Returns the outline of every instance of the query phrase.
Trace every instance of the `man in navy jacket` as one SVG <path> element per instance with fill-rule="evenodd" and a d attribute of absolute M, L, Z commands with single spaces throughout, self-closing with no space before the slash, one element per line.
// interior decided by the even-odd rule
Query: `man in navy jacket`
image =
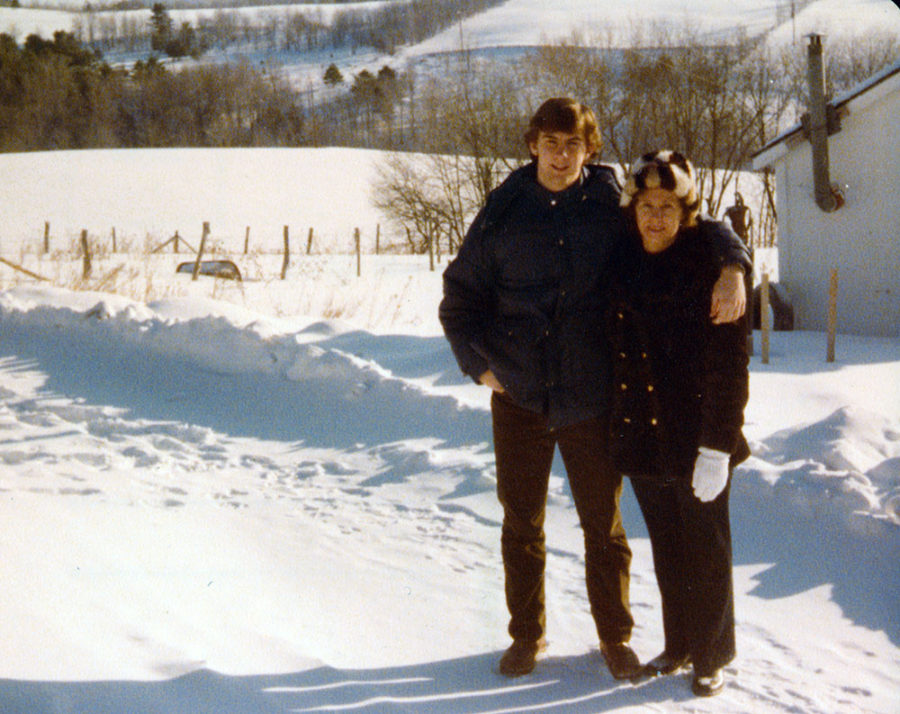
<path fill-rule="evenodd" d="M 559 446 L 585 539 L 587 593 L 603 655 L 614 677 L 625 678 L 638 674 L 641 663 L 628 645 L 633 625 L 629 604 L 629 569 L 631 556 L 619 508 L 622 479 L 608 460 L 606 425 L 609 348 L 604 322 L 604 286 L 614 265 L 610 264 L 611 249 L 627 230 L 619 204 L 620 185 L 612 168 L 586 163 L 601 147 L 593 111 L 570 98 L 548 99 L 533 116 L 525 137 L 534 161 L 512 173 L 490 196 L 471 226 L 457 256 L 444 271 L 444 296 L 439 309 L 440 320 L 462 371 L 493 390 L 491 402 L 498 496 L 504 510 L 501 543 L 512 644 L 500 660 L 499 670 L 508 677 L 530 673 L 545 643 L 544 572 L 546 550 L 543 525 L 551 466 L 555 447 Z M 736 320 L 744 311 L 743 268 L 750 264 L 745 247 L 733 232 L 714 236 L 725 266 L 712 305 L 718 322 Z"/>

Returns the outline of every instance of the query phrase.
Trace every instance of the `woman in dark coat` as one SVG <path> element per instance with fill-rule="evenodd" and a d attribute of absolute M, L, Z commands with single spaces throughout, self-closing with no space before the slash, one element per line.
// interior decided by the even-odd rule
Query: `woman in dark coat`
<path fill-rule="evenodd" d="M 703 697 L 718 693 L 724 685 L 723 669 L 735 656 L 732 560 L 728 504 L 730 475 L 734 466 L 750 454 L 741 430 L 748 389 L 746 326 L 744 320 L 715 326 L 709 317 L 712 288 L 720 268 L 708 239 L 712 222 L 698 217 L 699 199 L 690 162 L 676 152 L 662 151 L 644 155 L 633 165 L 620 201 L 634 228 L 632 239 L 624 244 L 616 264 L 622 267 L 611 293 L 610 331 L 613 349 L 613 391 L 611 421 L 611 449 L 619 469 L 630 478 L 648 529 L 662 602 L 665 650 L 645 667 L 648 675 L 670 674 L 692 664 L 694 693 Z"/>

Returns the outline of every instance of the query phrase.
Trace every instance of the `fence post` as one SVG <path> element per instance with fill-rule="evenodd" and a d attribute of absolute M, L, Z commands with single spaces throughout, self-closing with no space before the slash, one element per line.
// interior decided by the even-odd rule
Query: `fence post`
<path fill-rule="evenodd" d="M 112 229 L 112 252 L 115 253 L 117 252 L 117 243 L 116 230 L 114 226 Z"/>
<path fill-rule="evenodd" d="M 289 228 L 286 224 L 283 228 L 283 237 L 284 251 L 281 275 L 282 280 L 286 279 L 287 272 L 290 262 L 289 231 Z"/>
<path fill-rule="evenodd" d="M 356 274 L 359 278 L 361 274 L 361 255 L 360 236 L 360 232 L 359 228 L 355 228 L 354 231 L 355 248 L 356 256 Z"/>
<path fill-rule="evenodd" d="M 835 350 L 837 311 L 838 281 L 838 269 L 832 269 L 830 276 L 827 324 L 827 344 L 826 361 L 830 363 L 835 361 Z"/>
<path fill-rule="evenodd" d="M 244 252 L 243 250 L 244 255 L 247 255 L 249 247 L 250 226 L 247 226 L 245 231 Z"/>
<path fill-rule="evenodd" d="M 196 281 L 198 276 L 203 254 L 204 253 L 206 240 L 210 230 L 209 226 L 209 222 L 203 222 L 203 230 L 200 245 L 197 254 L 192 275 L 192 280 Z"/>
<path fill-rule="evenodd" d="M 762 364 L 769 364 L 769 344 L 771 325 L 769 298 L 769 278 L 768 273 L 762 273 L 760 297 L 761 337 L 761 342 Z"/>
<path fill-rule="evenodd" d="M 45 254 L 49 253 L 50 233 L 50 223 L 45 221 L 44 232 L 44 252 Z"/>
<path fill-rule="evenodd" d="M 90 277 L 92 270 L 90 249 L 88 242 L 88 231 L 84 228 L 81 233 L 81 243 L 83 263 L 83 279 L 86 279 Z"/>
<path fill-rule="evenodd" d="M 177 229 L 172 239 L 173 241 L 173 253 L 179 253 L 179 245 L 180 235 Z"/>
<path fill-rule="evenodd" d="M 306 253 L 308 255 L 310 255 L 313 242 L 314 230 L 312 226 L 309 229 L 307 242 Z"/>

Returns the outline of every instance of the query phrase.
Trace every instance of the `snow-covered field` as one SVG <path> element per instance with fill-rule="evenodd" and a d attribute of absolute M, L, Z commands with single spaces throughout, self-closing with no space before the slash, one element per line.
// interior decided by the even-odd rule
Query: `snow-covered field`
<path fill-rule="evenodd" d="M 347 251 L 353 246 L 353 230 L 359 227 L 367 248 L 373 248 L 378 223 L 387 228 L 385 217 L 372 209 L 370 192 L 376 165 L 384 156 L 379 152 L 333 148 L 302 149 L 195 149 L 97 150 L 0 154 L 0 205 L 17 207 L 5 213 L 0 231 L 0 252 L 8 256 L 14 247 L 23 243 L 37 247 L 43 241 L 44 222 L 49 222 L 54 239 L 50 248 L 64 248 L 85 229 L 108 240 L 112 230 L 140 241 L 148 234 L 164 241 L 177 230 L 196 247 L 205 221 L 210 223 L 212 237 L 233 250 L 242 249 L 247 227 L 251 227 L 251 245 L 265 249 L 281 249 L 284 225 L 304 245 L 310 228 L 327 243 L 322 246 Z"/>
<path fill-rule="evenodd" d="M 411 294 L 438 301 L 441 285 L 423 272 L 428 256 L 398 256 L 390 261 L 374 259 L 375 246 L 395 253 L 406 250 L 406 235 L 371 205 L 373 181 L 385 156 L 382 152 L 336 148 L 307 149 L 160 149 L 71 151 L 0 154 L 0 174 L 11 178 L 0 184 L 0 205 L 17 206 L 0 225 L 0 255 L 59 285 L 73 286 L 82 272 L 79 242 L 82 230 L 87 230 L 94 254 L 92 285 L 141 301 L 187 295 L 190 282 L 169 280 L 178 263 L 192 259 L 184 243 L 176 256 L 170 246 L 153 255 L 134 256 L 165 244 L 177 231 L 192 249 L 198 247 L 205 221 L 211 230 L 206 250 L 217 257 L 234 259 L 246 280 L 240 285 L 221 283 L 214 287 L 214 296 L 275 315 L 303 313 L 351 318 L 381 331 L 410 326 L 410 320 L 439 331 L 435 311 L 409 310 L 404 302 Z M 728 191 L 740 190 L 755 216 L 760 215 L 761 183 L 754 173 L 739 173 Z M 272 289 L 280 281 L 284 228 L 288 227 L 293 276 L 305 289 Z M 757 268 L 777 280 L 776 254 L 758 251 Z M 0 289 L 22 281 L 23 274 L 0 268 Z M 359 229 L 362 258 L 359 278 L 353 250 L 355 229 Z M 45 225 L 50 226 L 49 254 L 43 254 Z M 311 255 L 305 255 L 310 229 L 314 232 Z M 722 206 L 733 204 L 733 193 L 727 193 Z M 118 252 L 112 253 L 114 230 Z M 243 253 L 249 230 L 248 254 Z"/>
<path fill-rule="evenodd" d="M 239 150 L 175 152 L 88 152 L 57 155 L 40 154 L 0 156 L 3 181 L 0 256 L 38 267 L 55 279 L 70 273 L 35 254 L 47 219 L 56 250 L 82 227 L 141 238 L 148 231 L 163 239 L 177 227 L 195 245 L 203 219 L 232 254 L 249 224 L 252 238 L 278 250 L 282 225 L 317 226 L 319 255 L 294 257 L 285 282 L 235 256 L 249 278 L 242 284 L 172 274 L 178 256 L 160 256 L 150 285 L 139 284 L 131 297 L 48 286 L 0 266 L 0 602 L 0 711 L 17 713 L 252 714 L 275 712 L 712 712 L 897 713 L 900 674 L 900 341 L 838 335 L 836 363 L 825 363 L 825 335 L 805 332 L 773 334 L 770 364 L 752 359 L 747 431 L 755 456 L 737 471 L 732 504 L 739 653 L 724 693 L 713 700 L 695 700 L 683 675 L 635 685 L 614 681 L 602 665 L 585 595 L 581 537 L 562 467 L 555 465 L 548 519 L 549 653 L 532 676 L 510 681 L 492 671 L 507 640 L 486 391 L 461 377 L 435 319 L 441 279 L 422 256 L 364 255 L 360 279 L 348 250 L 352 225 L 370 235 L 379 221 L 364 183 L 375 154 L 340 150 L 273 150 L 250 160 Z M 622 503 L 633 550 L 634 647 L 645 660 L 661 648 L 660 610 L 646 533 L 629 490 Z M 134 159 L 150 173 L 190 161 L 194 171 L 160 172 L 158 190 L 146 191 Z M 147 260 L 135 252 L 104 256 L 95 267 L 95 282 L 119 263 Z M 284 172 L 280 194 L 257 167 L 259 159 L 273 173 Z"/>

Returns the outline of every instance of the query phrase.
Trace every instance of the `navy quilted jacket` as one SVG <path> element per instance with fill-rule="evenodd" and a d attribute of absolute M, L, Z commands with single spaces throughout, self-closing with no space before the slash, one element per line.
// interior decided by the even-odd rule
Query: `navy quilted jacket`
<path fill-rule="evenodd" d="M 598 415 L 602 411 L 607 371 L 602 283 L 606 275 L 611 247 L 622 233 L 624 222 L 618 205 L 619 187 L 612 169 L 591 165 L 585 167 L 581 181 L 561 192 L 549 192 L 536 181 L 536 166 L 532 163 L 512 173 L 491 195 L 470 228 L 457 256 L 444 271 L 444 296 L 438 312 L 447 337 L 463 372 L 476 379 L 490 368 L 513 401 L 527 409 L 548 414 L 552 427 L 573 424 Z"/>
<path fill-rule="evenodd" d="M 547 415 L 553 428 L 603 415 L 608 402 L 609 349 L 604 318 L 613 247 L 626 235 L 626 223 L 618 204 L 620 187 L 611 167 L 585 165 L 581 180 L 562 192 L 550 192 L 537 183 L 535 163 L 516 169 L 491 195 L 473 222 L 458 253 L 444 271 L 444 296 L 439 309 L 441 323 L 462 371 L 476 380 L 490 368 L 511 398 L 519 406 Z M 733 232 L 724 239 L 731 260 L 746 262 L 748 254 Z"/>

